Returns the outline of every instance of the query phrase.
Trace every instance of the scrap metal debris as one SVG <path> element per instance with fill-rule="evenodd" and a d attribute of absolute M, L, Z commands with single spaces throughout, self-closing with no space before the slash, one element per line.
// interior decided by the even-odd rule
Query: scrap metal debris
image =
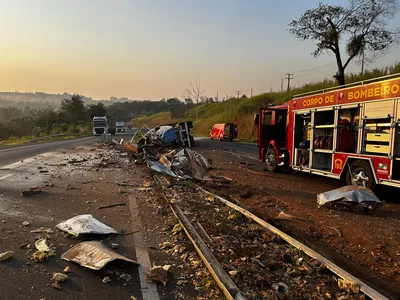
<path fill-rule="evenodd" d="M 115 203 L 117 204 L 113 204 L 101 206 L 96 209 L 114 208 L 112 207 L 126 206 L 126 203 Z"/>
<path fill-rule="evenodd" d="M 362 186 L 345 186 L 340 188 L 323 193 L 317 195 L 317 203 L 319 207 L 335 204 L 355 206 L 362 209 L 367 212 L 371 212 L 382 205 L 382 203 L 372 191 L 372 190 Z"/>
<path fill-rule="evenodd" d="M 114 260 L 123 260 L 131 263 L 138 264 L 138 263 L 119 254 L 107 247 L 100 241 L 90 241 L 88 242 L 82 242 L 76 245 L 63 254 L 61 258 L 67 261 L 72 261 L 84 267 L 96 270 L 100 270 L 108 263 Z"/>
<path fill-rule="evenodd" d="M 155 266 L 149 270 L 145 277 L 146 281 L 161 282 L 165 288 L 166 285 L 168 280 L 168 271 L 171 266 L 169 265 L 166 265 L 162 266 Z"/>
<path fill-rule="evenodd" d="M 78 236 L 82 234 L 116 234 L 118 233 L 114 228 L 110 227 L 99 221 L 90 214 L 80 215 L 77 216 L 62 222 L 56 225 L 58 229 L 66 232 L 74 236 Z"/>
<path fill-rule="evenodd" d="M 25 190 L 21 191 L 21 195 L 24 197 L 40 194 L 42 192 L 40 188 L 41 187 L 35 186 L 33 188 L 32 186 L 29 190 Z"/>
<path fill-rule="evenodd" d="M 3 253 L 0 253 L 0 262 L 10 259 L 14 255 L 13 251 L 7 251 Z"/>

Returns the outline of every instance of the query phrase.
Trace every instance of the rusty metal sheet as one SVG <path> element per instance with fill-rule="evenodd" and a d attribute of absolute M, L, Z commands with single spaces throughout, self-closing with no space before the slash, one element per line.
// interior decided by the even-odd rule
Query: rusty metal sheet
<path fill-rule="evenodd" d="M 121 255 L 109 248 L 99 241 L 90 241 L 86 242 L 82 242 L 76 245 L 63 254 L 61 258 L 67 261 L 71 261 L 77 263 L 82 266 L 88 268 L 95 270 L 100 270 L 108 263 L 115 260 L 123 260 L 131 263 L 138 264 L 138 263 L 128 258 Z"/>

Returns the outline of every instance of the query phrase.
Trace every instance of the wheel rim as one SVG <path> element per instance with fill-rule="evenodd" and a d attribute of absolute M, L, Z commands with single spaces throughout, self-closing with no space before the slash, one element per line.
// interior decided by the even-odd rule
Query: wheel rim
<path fill-rule="evenodd" d="M 273 154 L 269 154 L 266 159 L 267 166 L 271 168 L 274 167 L 275 162 L 275 158 Z"/>
<path fill-rule="evenodd" d="M 354 172 L 353 172 L 351 180 L 352 181 L 352 185 L 358 186 L 362 186 L 366 187 L 368 184 L 369 178 L 366 173 L 365 170 L 361 169 Z"/>

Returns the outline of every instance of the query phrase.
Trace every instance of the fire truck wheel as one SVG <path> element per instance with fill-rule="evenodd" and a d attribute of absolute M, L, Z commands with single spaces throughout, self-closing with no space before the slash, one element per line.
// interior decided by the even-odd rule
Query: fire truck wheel
<path fill-rule="evenodd" d="M 265 159 L 267 167 L 267 170 L 273 172 L 277 172 L 278 168 L 277 162 L 276 159 L 276 153 L 274 149 L 272 148 L 273 149 L 269 149 L 266 154 Z"/>
<path fill-rule="evenodd" d="M 346 175 L 346 185 L 364 186 L 372 190 L 374 190 L 374 189 L 376 185 L 375 181 L 374 176 L 369 163 L 365 161 L 361 160 L 357 160 L 350 164 L 350 170 L 352 171 L 347 170 Z"/>

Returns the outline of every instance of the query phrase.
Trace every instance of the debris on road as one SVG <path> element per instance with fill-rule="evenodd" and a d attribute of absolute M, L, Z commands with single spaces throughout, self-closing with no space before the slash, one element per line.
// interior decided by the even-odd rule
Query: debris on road
<path fill-rule="evenodd" d="M 82 242 L 76 245 L 63 254 L 61 258 L 67 261 L 72 261 L 84 267 L 89 268 L 95 270 L 100 270 L 108 263 L 115 260 L 122 260 L 136 264 L 138 263 L 121 255 L 110 249 L 105 246 L 102 242 L 96 241 L 90 241 L 88 242 Z"/>
<path fill-rule="evenodd" d="M 47 260 L 48 258 L 53 257 L 56 255 L 55 250 L 54 248 L 50 248 L 47 243 L 47 241 L 45 238 L 41 238 L 35 242 L 35 246 L 37 250 L 37 251 L 32 254 L 32 260 L 37 263 L 41 263 Z"/>
<path fill-rule="evenodd" d="M 165 155 L 161 155 L 160 161 L 155 161 L 147 158 L 147 164 L 150 169 L 159 173 L 163 173 L 168 175 L 172 177 L 183 179 L 189 179 L 194 178 L 198 180 L 210 180 L 206 175 L 211 165 L 203 156 L 196 152 L 188 148 L 184 148 L 175 155 L 171 157 L 171 160 L 167 159 Z"/>
<path fill-rule="evenodd" d="M 115 203 L 117 204 L 112 204 L 98 207 L 97 209 L 103 209 L 117 207 L 122 206 L 126 206 L 126 203 Z"/>
<path fill-rule="evenodd" d="M 78 236 L 82 234 L 116 234 L 118 233 L 114 228 L 110 227 L 99 221 L 90 214 L 80 215 L 77 216 L 62 222 L 56 225 L 58 229 L 66 232 L 74 236 Z"/>
<path fill-rule="evenodd" d="M 335 204 L 345 205 L 353 207 L 361 208 L 366 212 L 370 212 L 374 210 L 382 205 L 382 203 L 371 190 L 365 187 L 359 186 L 345 186 L 340 188 L 319 194 L 317 196 L 317 203 L 319 207 Z"/>
<path fill-rule="evenodd" d="M 24 197 L 35 195 L 36 195 L 42 192 L 40 188 L 41 187 L 36 186 L 35 187 L 31 187 L 29 190 L 25 190 L 21 191 L 21 195 Z"/>
<path fill-rule="evenodd" d="M 13 251 L 7 251 L 3 253 L 0 253 L 0 262 L 7 260 L 13 257 L 14 253 Z"/>
<path fill-rule="evenodd" d="M 30 222 L 26 221 L 25 220 L 22 224 L 24 227 L 25 225 L 25 227 L 30 225 Z"/>
<path fill-rule="evenodd" d="M 160 282 L 162 283 L 164 287 L 166 286 L 168 279 L 168 271 L 171 266 L 169 265 L 166 265 L 162 266 L 155 266 L 150 269 L 146 275 L 145 278 L 147 281 Z"/>
<path fill-rule="evenodd" d="M 110 277 L 107 276 L 103 278 L 102 283 L 106 284 L 111 281 Z"/>
<path fill-rule="evenodd" d="M 63 273 L 71 273 L 71 270 L 69 266 L 68 266 L 64 268 Z"/>
<path fill-rule="evenodd" d="M 70 278 L 66 275 L 62 273 L 53 273 L 52 277 L 52 281 L 60 282 L 64 282 Z"/>
<path fill-rule="evenodd" d="M 66 275 L 62 273 L 53 273 L 51 281 L 53 281 L 52 282 L 51 286 L 56 289 L 61 290 L 61 283 L 67 281 L 69 277 Z"/>
<path fill-rule="evenodd" d="M 111 246 L 112 249 L 116 249 L 119 248 L 119 244 L 115 243 L 112 243 Z"/>
<path fill-rule="evenodd" d="M 47 240 L 43 238 L 41 239 L 40 239 L 35 242 L 35 246 L 38 251 L 45 252 L 50 252 L 51 250 L 49 246 L 47 244 Z"/>
<path fill-rule="evenodd" d="M 43 227 L 39 227 L 41 228 L 35 229 L 30 231 L 30 233 L 46 233 L 51 234 L 55 232 L 52 229 Z"/>

